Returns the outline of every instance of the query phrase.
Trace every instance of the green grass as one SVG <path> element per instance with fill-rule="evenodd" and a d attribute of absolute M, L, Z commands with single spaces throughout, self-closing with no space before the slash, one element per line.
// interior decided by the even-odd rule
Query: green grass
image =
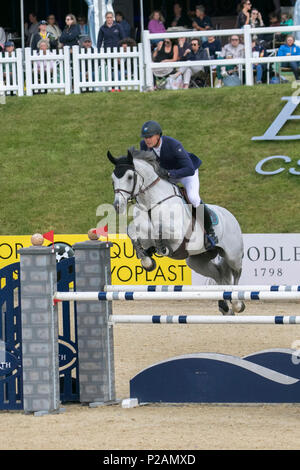
<path fill-rule="evenodd" d="M 287 171 L 275 176 L 260 176 L 255 171 L 255 166 L 263 158 L 273 155 L 286 155 L 292 158 L 294 167 L 299 159 L 299 141 L 253 142 L 250 137 L 263 134 L 284 106 L 281 97 L 291 95 L 293 91 L 291 84 L 283 85 L 208 89 L 147 93 L 132 92 L 83 94 L 75 96 L 51 95 L 19 98 L 8 97 L 5 105 L 0 105 L 1 129 L 0 152 L 0 181 L 1 195 L 0 234 L 26 234 L 53 229 L 57 233 L 84 233 L 99 221 L 95 211 L 99 204 L 113 202 L 113 194 L 110 175 L 113 169 L 106 156 L 108 148 L 115 156 L 124 154 L 130 145 L 138 146 L 140 129 L 145 120 L 154 119 L 160 122 L 166 135 L 170 135 L 180 140 L 188 150 L 198 155 L 203 161 L 200 172 L 200 193 L 204 201 L 224 206 L 236 215 L 244 232 L 300 232 L 300 176 L 290 175 Z M 285 133 L 299 134 L 299 121 L 292 121 L 283 128 Z"/>

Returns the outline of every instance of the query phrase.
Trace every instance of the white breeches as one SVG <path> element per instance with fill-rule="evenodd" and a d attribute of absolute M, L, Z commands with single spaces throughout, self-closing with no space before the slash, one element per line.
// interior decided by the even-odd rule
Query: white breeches
<path fill-rule="evenodd" d="M 198 173 L 198 169 L 196 169 L 194 175 L 181 178 L 178 182 L 182 183 L 186 190 L 187 194 L 187 196 L 190 202 L 194 207 L 198 207 L 201 203 L 201 199 L 199 193 L 200 185 Z"/>
<path fill-rule="evenodd" d="M 178 69 L 178 73 L 179 71 L 183 76 L 183 81 L 185 85 L 189 84 L 192 76 L 200 71 L 204 71 L 204 67 L 202 66 L 195 66 L 191 67 L 182 67 Z"/>

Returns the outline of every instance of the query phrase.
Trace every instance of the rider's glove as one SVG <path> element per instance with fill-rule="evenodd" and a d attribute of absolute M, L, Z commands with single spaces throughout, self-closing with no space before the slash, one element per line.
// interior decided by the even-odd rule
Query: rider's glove
<path fill-rule="evenodd" d="M 167 179 L 168 180 L 170 176 L 168 170 L 164 169 L 166 168 L 160 167 L 159 168 L 157 172 L 158 176 L 164 179 Z"/>

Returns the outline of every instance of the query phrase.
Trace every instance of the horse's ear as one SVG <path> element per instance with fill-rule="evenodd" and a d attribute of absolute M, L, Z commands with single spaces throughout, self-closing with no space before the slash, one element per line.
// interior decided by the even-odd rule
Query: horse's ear
<path fill-rule="evenodd" d="M 132 149 L 128 149 L 127 155 L 128 163 L 131 165 L 133 165 L 133 156 L 131 150 Z"/>
<path fill-rule="evenodd" d="M 108 160 L 109 159 L 115 166 L 117 163 L 117 159 L 114 158 L 110 152 L 109 150 L 107 153 Z"/>

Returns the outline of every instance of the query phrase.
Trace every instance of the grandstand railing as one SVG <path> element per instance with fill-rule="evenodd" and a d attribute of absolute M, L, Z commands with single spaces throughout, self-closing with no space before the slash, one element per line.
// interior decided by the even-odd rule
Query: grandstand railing
<path fill-rule="evenodd" d="M 23 50 L 19 49 L 11 54 L 8 53 L 0 54 L 0 95 L 11 94 L 17 94 L 22 97 L 24 93 L 24 83 L 22 61 L 22 51 Z"/>
<path fill-rule="evenodd" d="M 205 66 L 211 66 L 243 65 L 245 69 L 245 84 L 250 86 L 253 85 L 253 64 L 264 63 L 280 63 L 296 61 L 300 61 L 300 55 L 290 56 L 280 56 L 282 57 L 273 56 L 258 58 L 252 56 L 252 35 L 260 36 L 264 34 L 281 33 L 289 33 L 300 32 L 300 25 L 275 27 L 251 28 L 248 24 L 241 29 L 212 30 L 206 31 L 181 31 L 151 34 L 146 29 L 144 32 L 143 41 L 144 47 L 145 75 L 146 87 L 150 90 L 153 86 L 153 71 L 162 67 L 161 62 L 152 62 L 151 45 L 151 40 L 168 38 L 175 39 L 181 37 L 191 38 L 213 36 L 225 36 L 238 35 L 243 38 L 243 42 L 245 49 L 245 58 L 192 61 L 164 62 L 163 65 L 164 68 L 168 68 L 172 69 L 182 67 Z"/>

